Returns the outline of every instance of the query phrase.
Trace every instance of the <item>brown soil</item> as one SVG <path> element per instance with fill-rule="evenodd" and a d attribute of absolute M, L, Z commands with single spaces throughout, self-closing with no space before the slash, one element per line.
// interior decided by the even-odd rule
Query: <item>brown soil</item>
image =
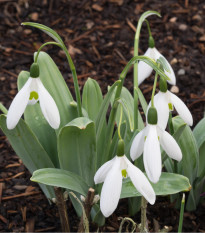
<path fill-rule="evenodd" d="M 179 91 L 178 95 L 189 107 L 194 117 L 194 126 L 203 117 L 205 97 L 205 55 L 205 2 L 201 0 L 189 1 L 176 1 L 172 0 L 162 1 L 152 0 L 146 1 L 136 0 L 132 1 L 126 0 L 74 0 L 62 0 L 56 1 L 38 0 L 34 1 L 24 0 L 15 1 L 9 0 L 0 0 L 0 79 L 1 83 L 0 90 L 0 101 L 8 108 L 17 91 L 17 75 L 22 70 L 28 70 L 33 60 L 33 54 L 39 47 L 43 43 L 50 40 L 48 36 L 35 29 L 21 26 L 21 22 L 30 21 L 41 23 L 53 28 L 63 37 L 76 66 L 81 89 L 89 76 L 98 81 L 104 93 L 111 84 L 115 81 L 126 64 L 133 57 L 133 49 L 134 29 L 141 14 L 147 10 L 155 10 L 161 13 L 161 19 L 153 15 L 149 18 L 156 46 L 171 63 L 176 74 Z M 60 224 L 56 206 L 50 205 L 36 184 L 30 181 L 30 174 L 13 151 L 6 138 L 1 131 L 0 140 L 1 153 L 0 158 L 0 231 L 26 232 L 33 231 L 37 232 L 44 231 L 61 231 Z M 170 204 L 169 199 L 159 197 L 155 205 L 148 207 L 148 219 L 153 232 L 158 227 L 171 226 L 173 231 L 177 231 L 179 212 Z M 205 224 L 204 203 L 201 203 L 195 212 L 185 212 L 183 231 L 188 232 L 205 232 Z M 73 81 L 64 54 L 57 48 L 48 46 L 45 50 L 51 55 L 60 69 L 69 87 L 73 93 Z M 127 200 L 121 200 L 117 210 L 111 217 L 106 220 L 106 226 L 99 230 L 111 232 L 118 230 L 120 222 L 118 218 L 128 216 Z M 140 53 L 146 52 L 148 44 L 147 27 L 143 25 L 140 40 Z M 68 200 L 69 213 L 72 231 L 77 231 L 78 218 Z M 142 90 L 148 100 L 150 97 L 153 78 L 149 78 L 142 86 Z M 132 71 L 129 71 L 125 84 L 128 89 L 132 90 Z M 139 223 L 140 215 L 138 214 L 132 218 Z M 96 231 L 97 227 L 93 225 L 91 230 Z"/>

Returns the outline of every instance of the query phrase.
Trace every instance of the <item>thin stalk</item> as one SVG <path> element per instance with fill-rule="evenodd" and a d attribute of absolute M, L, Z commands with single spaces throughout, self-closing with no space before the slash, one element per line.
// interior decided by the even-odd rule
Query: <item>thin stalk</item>
<path fill-rule="evenodd" d="M 54 188 L 56 197 L 56 202 L 58 209 L 60 217 L 61 225 L 62 228 L 62 232 L 70 232 L 70 228 L 68 216 L 67 211 L 66 202 L 63 195 L 62 189 L 60 187 L 56 187 Z"/>
<path fill-rule="evenodd" d="M 43 46 L 42 44 L 38 50 L 36 55 L 35 58 L 34 62 L 37 63 L 38 57 L 40 52 L 44 46 L 51 45 L 56 45 L 60 47 L 62 50 L 62 47 L 59 43 L 55 42 L 47 42 L 43 44 Z"/>
<path fill-rule="evenodd" d="M 146 214 L 147 202 L 146 200 L 142 195 L 141 200 L 141 228 L 140 232 L 148 232 L 148 230 L 146 226 L 147 222 Z"/>
<path fill-rule="evenodd" d="M 80 91 L 78 83 L 77 75 L 76 70 L 74 64 L 66 47 L 62 41 L 62 44 L 54 42 L 48 42 L 44 44 L 39 48 L 34 62 L 37 62 L 38 57 L 40 52 L 44 46 L 52 44 L 55 45 L 59 46 L 65 53 L 70 67 L 73 78 L 74 87 L 75 91 L 77 104 L 78 116 L 81 117 L 83 116 L 82 111 L 82 107 L 81 100 Z"/>
<path fill-rule="evenodd" d="M 156 89 L 157 80 L 158 76 L 158 74 L 156 71 L 155 76 L 153 87 L 151 101 L 151 106 L 154 107 L 154 96 Z"/>
<path fill-rule="evenodd" d="M 145 19 L 145 23 L 146 22 L 149 35 L 150 36 L 152 36 L 151 29 L 149 23 L 147 19 Z"/>
<path fill-rule="evenodd" d="M 180 216 L 178 229 L 178 233 L 181 233 L 182 232 L 183 220 L 184 211 L 185 201 L 185 195 L 183 192 L 183 195 L 181 203 Z"/>

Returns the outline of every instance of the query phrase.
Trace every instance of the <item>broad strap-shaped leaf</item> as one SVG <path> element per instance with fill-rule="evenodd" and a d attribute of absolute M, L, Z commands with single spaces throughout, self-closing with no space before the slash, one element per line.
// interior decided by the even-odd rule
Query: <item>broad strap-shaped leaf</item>
<path fill-rule="evenodd" d="M 186 126 L 182 133 L 180 137 L 177 141 L 181 149 L 182 153 L 183 156 L 181 161 L 178 164 L 178 171 L 179 173 L 184 175 L 189 178 L 191 185 L 193 185 L 193 183 L 197 175 L 198 165 L 199 160 L 198 162 L 199 155 L 196 141 L 192 132 L 189 126 L 187 124 Z M 173 120 L 174 131 L 176 131 L 178 127 L 184 123 L 184 122 L 178 115 L 177 117 L 173 118 L 172 122 Z"/>
<path fill-rule="evenodd" d="M 193 131 L 193 133 L 195 137 L 198 146 L 199 152 L 199 164 L 198 175 L 201 179 L 202 178 L 205 176 L 205 118 L 203 118 L 196 126 Z"/>
<path fill-rule="evenodd" d="M 61 129 L 58 138 L 58 153 L 60 163 L 60 167 L 65 170 L 70 171 L 77 174 L 82 177 L 89 186 L 92 187 L 94 186 L 94 180 L 93 178 L 96 171 L 96 161 L 97 157 L 96 148 L 96 135 L 94 122 L 89 119 L 85 117 L 81 117 L 75 119 Z"/>
<path fill-rule="evenodd" d="M 61 127 L 62 127 L 72 120 L 77 117 L 77 109 L 72 107 L 70 103 L 72 103 L 73 99 L 71 94 L 66 84 L 64 79 L 61 74 L 58 68 L 52 59 L 48 54 L 44 52 L 40 52 L 38 59 L 38 61 L 40 72 L 40 78 L 45 87 L 56 102 L 60 115 L 61 123 L 58 131 L 58 133 Z"/>
<path fill-rule="evenodd" d="M 25 122 L 21 119 L 20 120 L 17 126 L 12 130 L 8 130 L 6 124 L 6 116 L 1 114 L 0 119 L 0 125 L 2 130 L 7 137 L 12 147 L 16 153 L 20 158 L 29 171 L 32 173 L 36 170 L 42 168 L 53 168 L 54 166 L 48 155 L 42 146 L 39 142 L 37 138 L 33 133 Z M 40 185 L 42 189 L 47 197 L 48 198 L 52 198 L 55 196 L 53 188 L 48 186 L 42 185 Z"/>
<path fill-rule="evenodd" d="M 191 186 L 187 177 L 180 175 L 172 173 L 162 173 L 160 178 L 158 182 L 155 184 L 151 183 L 156 195 L 168 195 L 178 193 L 184 191 L 189 191 L 191 188 Z M 140 196 L 142 195 L 136 190 L 136 189 L 132 183 L 129 178 L 125 180 L 124 179 L 122 187 L 121 198 Z"/>
<path fill-rule="evenodd" d="M 55 166 L 55 167 L 59 167 L 59 164 L 57 152 L 57 139 L 55 130 L 52 128 L 50 126 L 44 117 L 41 110 L 39 103 L 34 104 L 36 105 L 28 105 L 24 113 L 24 117 L 25 121 L 36 136 L 43 147 L 48 154 L 50 158 Z M 24 85 L 30 76 L 30 73 L 26 71 L 21 71 L 18 77 L 18 90 L 20 90 Z"/>
<path fill-rule="evenodd" d="M 110 100 L 114 92 L 116 86 L 120 84 L 122 82 L 118 80 L 119 81 L 117 81 L 111 86 L 106 95 L 102 103 L 96 119 L 96 129 L 97 141 L 98 139 L 98 138 L 104 125 L 105 120 L 107 111 L 109 106 Z"/>
<path fill-rule="evenodd" d="M 131 128 L 130 129 L 130 131 L 133 131 L 134 127 L 134 111 L 133 113 L 134 107 L 134 100 L 131 94 L 128 90 L 127 88 L 123 87 L 122 88 L 120 99 L 121 103 L 122 102 L 121 106 L 123 107 L 123 115 L 122 122 L 125 120 L 127 123 L 129 127 L 127 129 Z M 140 113 L 138 110 L 138 123 L 139 129 L 143 129 L 144 128 L 144 124 Z M 116 120 L 118 126 L 119 124 L 119 123 L 121 111 L 120 105 L 119 104 L 116 116 Z M 114 97 L 113 95 L 111 99 L 111 103 L 113 106 Z"/>
<path fill-rule="evenodd" d="M 91 120 L 95 121 L 97 116 L 100 109 L 100 107 L 103 101 L 103 98 L 101 90 L 98 84 L 94 79 L 88 78 L 88 79 L 85 84 L 83 89 L 82 100 L 82 105 L 85 109 L 87 111 L 88 115 Z"/>
<path fill-rule="evenodd" d="M 85 196 L 87 193 L 89 187 L 88 186 L 82 178 L 78 175 L 72 172 L 61 169 L 53 168 L 47 168 L 43 169 L 40 169 L 35 171 L 32 176 L 31 179 L 33 181 L 44 184 L 52 186 L 60 187 L 74 191 L 75 191 Z"/>

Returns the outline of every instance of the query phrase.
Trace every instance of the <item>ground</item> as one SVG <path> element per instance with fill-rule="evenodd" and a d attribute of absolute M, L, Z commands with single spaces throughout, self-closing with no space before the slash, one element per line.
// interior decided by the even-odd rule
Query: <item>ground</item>
<path fill-rule="evenodd" d="M 61 0 L 57 1 L 41 0 L 32 1 L 24 0 L 15 1 L 9 0 L 0 0 L 0 8 L 0 101 L 8 108 L 17 91 L 17 76 L 21 70 L 28 70 L 33 60 L 33 54 L 39 47 L 43 43 L 50 40 L 48 36 L 37 30 L 29 27 L 21 26 L 21 22 L 32 21 L 47 25 L 57 31 L 64 40 L 73 59 L 77 71 L 79 83 L 81 90 L 88 77 L 96 79 L 105 93 L 108 86 L 118 79 L 120 73 L 126 64 L 133 57 L 133 43 L 136 25 L 140 15 L 147 10 L 155 10 L 160 12 L 163 17 L 151 16 L 149 20 L 157 49 L 169 60 L 176 74 L 177 83 L 173 90 L 188 106 L 194 117 L 194 126 L 204 116 L 205 88 L 205 55 L 205 4 L 203 0 L 191 1 L 187 0 L 181 1 L 167 0 L 163 1 L 151 0 L 146 1 L 138 0 L 131 1 L 125 0 L 74 0 Z M 60 231 L 57 209 L 50 205 L 36 184 L 30 181 L 30 174 L 12 149 L 2 132 L 0 138 L 1 153 L 0 158 L 0 231 Z M 169 202 L 169 198 L 158 198 L 156 205 L 148 207 L 148 218 L 151 228 L 155 230 L 158 223 L 161 229 L 164 225 L 172 226 L 172 232 L 177 230 L 179 212 Z M 204 204 L 201 204 L 195 212 L 186 212 L 183 231 L 205 231 L 204 218 Z M 50 54 L 60 69 L 72 93 L 74 93 L 72 77 L 64 55 L 59 49 L 49 45 L 44 51 Z M 126 200 L 120 202 L 119 209 L 106 221 L 106 225 L 101 231 L 118 231 L 120 221 L 116 218 L 127 216 Z M 146 51 L 148 44 L 148 37 L 146 23 L 142 28 L 140 39 L 140 55 Z M 142 90 L 148 100 L 150 98 L 153 81 L 153 76 L 143 84 Z M 73 231 L 76 231 L 77 218 L 69 202 L 70 211 L 69 215 Z M 132 69 L 126 78 L 125 86 L 132 91 Z M 132 218 L 139 223 L 139 213 Z M 153 215 L 156 221 L 154 229 Z M 95 225 L 92 230 L 96 230 Z"/>

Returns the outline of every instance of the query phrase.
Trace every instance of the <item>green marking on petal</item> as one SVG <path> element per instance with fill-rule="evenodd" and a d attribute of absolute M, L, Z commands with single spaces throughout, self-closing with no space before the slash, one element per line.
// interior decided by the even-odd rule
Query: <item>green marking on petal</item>
<path fill-rule="evenodd" d="M 172 111 L 173 111 L 173 107 L 172 103 L 168 103 L 169 110 Z"/>
<path fill-rule="evenodd" d="M 147 136 L 145 136 L 144 138 L 144 142 L 146 140 Z"/>
<path fill-rule="evenodd" d="M 123 177 L 126 178 L 127 177 L 127 173 L 126 169 L 123 169 L 121 172 Z"/>
<path fill-rule="evenodd" d="M 37 92 L 33 91 L 29 93 L 31 94 L 30 95 L 29 100 L 33 100 L 31 99 L 35 98 L 33 99 L 38 100 L 39 97 Z"/>

